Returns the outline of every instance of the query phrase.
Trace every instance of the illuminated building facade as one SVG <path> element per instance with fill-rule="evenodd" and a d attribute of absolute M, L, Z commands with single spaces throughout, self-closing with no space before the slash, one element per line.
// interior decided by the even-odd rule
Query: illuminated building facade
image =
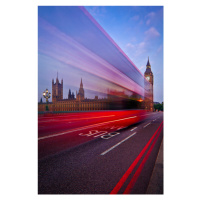
<path fill-rule="evenodd" d="M 76 91 L 76 97 L 78 101 L 83 101 L 85 99 L 84 95 L 85 97 L 84 92 L 82 80 L 82 77 L 81 79 L 80 88 L 78 93 L 78 95 Z"/>
<path fill-rule="evenodd" d="M 76 111 L 80 111 L 99 110 L 107 110 L 109 106 L 109 101 L 106 99 L 99 99 L 96 95 L 94 99 L 89 99 L 85 98 L 84 90 L 83 85 L 82 78 L 81 81 L 79 90 L 78 94 L 76 91 L 76 99 L 74 94 L 69 88 L 68 99 L 63 99 L 63 81 L 62 79 L 60 84 L 57 76 L 55 84 L 53 79 L 52 81 L 52 102 L 48 102 L 48 110 L 53 112 Z M 38 107 L 38 111 L 41 112 L 45 111 L 46 107 L 46 103 L 39 102 Z"/>
<path fill-rule="evenodd" d="M 58 73 L 57 76 L 55 84 L 54 82 L 54 78 L 52 81 L 52 100 L 53 104 L 55 102 L 63 99 L 63 79 L 62 79 L 60 84 L 58 78 Z"/>
<path fill-rule="evenodd" d="M 149 111 L 153 112 L 154 108 L 153 103 L 153 74 L 151 70 L 151 64 L 150 66 L 149 57 L 147 62 L 146 69 L 146 70 L 144 74 L 144 75 L 146 79 L 147 80 L 144 80 L 145 93 L 144 97 L 145 97 L 144 101 L 145 105 L 145 109 Z"/>
<path fill-rule="evenodd" d="M 142 97 L 134 92 L 131 96 L 126 95 L 124 91 L 107 91 L 107 98 L 100 99 L 96 95 L 94 99 L 89 99 L 85 98 L 85 91 L 84 91 L 82 78 L 81 77 L 80 87 L 78 93 L 76 90 L 76 96 L 69 88 L 68 97 L 69 98 L 63 99 L 63 79 L 59 83 L 58 74 L 55 83 L 53 78 L 52 83 L 52 102 L 48 102 L 48 111 L 55 112 L 81 111 L 100 110 L 110 110 L 133 109 L 145 109 L 149 111 L 153 111 L 153 74 L 151 70 L 151 66 L 148 57 L 145 74 L 144 72 L 145 79 L 144 88 L 145 86 L 144 102 L 142 102 Z M 38 112 L 42 112 L 46 111 L 47 104 L 41 101 L 38 105 Z"/>

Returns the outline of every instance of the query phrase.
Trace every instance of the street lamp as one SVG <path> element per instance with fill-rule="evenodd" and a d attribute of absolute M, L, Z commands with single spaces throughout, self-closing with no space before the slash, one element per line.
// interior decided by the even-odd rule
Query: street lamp
<path fill-rule="evenodd" d="M 51 96 L 51 94 L 48 90 L 47 88 L 43 93 L 43 96 L 46 100 L 46 105 L 47 103 L 46 108 L 46 112 L 48 109 L 48 100 Z"/>

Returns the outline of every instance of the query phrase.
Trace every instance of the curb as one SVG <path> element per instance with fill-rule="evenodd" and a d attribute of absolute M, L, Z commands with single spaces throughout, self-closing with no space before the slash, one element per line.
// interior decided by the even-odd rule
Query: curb
<path fill-rule="evenodd" d="M 149 184 L 147 189 L 146 194 L 163 194 L 163 142 L 162 140 L 158 154 L 153 171 Z"/>

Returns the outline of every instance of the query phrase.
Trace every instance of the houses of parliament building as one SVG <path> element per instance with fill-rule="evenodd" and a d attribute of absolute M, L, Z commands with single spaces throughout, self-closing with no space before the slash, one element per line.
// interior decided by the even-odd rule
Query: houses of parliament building
<path fill-rule="evenodd" d="M 82 79 L 81 80 L 80 87 L 78 93 L 76 91 L 76 97 L 75 99 L 75 94 L 69 89 L 68 95 L 68 99 L 63 99 L 63 79 L 61 80 L 61 84 L 59 81 L 57 76 L 55 83 L 53 78 L 52 83 L 52 102 L 48 102 L 48 111 L 58 112 L 69 111 L 74 111 L 103 110 L 107 110 L 108 108 L 109 101 L 106 99 L 99 99 L 96 95 L 94 99 L 89 99 L 85 98 L 85 93 L 84 91 Z M 38 111 L 41 112 L 46 110 L 46 103 L 39 102 L 38 107 Z"/>
<path fill-rule="evenodd" d="M 146 66 L 146 70 L 144 74 L 145 79 L 144 82 L 144 100 L 141 99 L 141 96 L 133 93 L 133 95 L 129 97 L 123 92 L 111 91 L 107 94 L 107 98 L 100 99 L 96 95 L 94 99 L 89 99 L 85 98 L 85 93 L 84 91 L 82 77 L 81 80 L 80 86 L 78 94 L 76 90 L 76 98 L 74 93 L 69 89 L 68 95 L 68 99 L 63 99 L 63 78 L 60 83 L 57 76 L 55 83 L 53 78 L 52 83 L 52 102 L 48 102 L 48 104 L 42 102 L 38 103 L 38 112 L 50 111 L 53 112 L 79 111 L 102 110 L 128 109 L 144 109 L 149 111 L 153 111 L 153 74 L 151 70 L 151 66 L 148 57 L 148 61 Z"/>

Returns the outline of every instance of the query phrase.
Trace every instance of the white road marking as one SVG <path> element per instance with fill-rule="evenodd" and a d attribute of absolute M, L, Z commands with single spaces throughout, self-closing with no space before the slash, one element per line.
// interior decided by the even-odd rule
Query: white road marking
<path fill-rule="evenodd" d="M 109 139 L 115 136 L 120 134 L 120 132 L 111 132 L 106 135 L 102 135 L 101 138 L 104 139 L 108 140 Z"/>
<path fill-rule="evenodd" d="M 105 132 L 104 130 L 104 133 L 94 136 L 94 138 L 97 137 L 104 135 L 108 133 L 107 131 Z"/>
<path fill-rule="evenodd" d="M 102 125 L 114 122 L 121 121 L 128 119 L 134 118 L 137 116 L 132 116 L 134 117 L 130 117 L 117 120 L 110 121 L 96 124 L 92 125 L 90 125 L 80 128 L 74 129 L 64 132 L 59 133 L 46 136 L 44 136 L 37 139 L 40 140 L 49 138 L 58 136 L 66 134 L 77 131 L 83 130 L 89 128 L 93 128 L 98 126 L 102 126 Z"/>
<path fill-rule="evenodd" d="M 120 134 L 120 132 L 111 132 L 106 135 L 101 136 L 102 139 L 109 139 L 115 136 Z"/>
<path fill-rule="evenodd" d="M 115 148 L 122 143 L 127 140 L 131 137 L 135 135 L 137 133 L 135 132 L 120 142 L 110 148 L 102 153 L 100 154 L 103 155 L 104 155 L 110 151 Z"/>
<path fill-rule="evenodd" d="M 150 123 L 151 125 L 151 122 L 149 123 L 142 128 L 144 128 L 148 126 Z"/>
<path fill-rule="evenodd" d="M 129 131 L 132 131 L 136 129 L 137 127 L 134 128 Z"/>
<path fill-rule="evenodd" d="M 87 136 L 88 137 L 93 136 L 97 134 L 101 133 L 100 135 L 108 133 L 107 131 L 102 131 L 94 130 L 90 130 L 89 133 L 84 134 L 82 133 L 78 134 L 81 136 Z M 102 133 L 102 132 L 103 132 L 104 133 Z"/>

